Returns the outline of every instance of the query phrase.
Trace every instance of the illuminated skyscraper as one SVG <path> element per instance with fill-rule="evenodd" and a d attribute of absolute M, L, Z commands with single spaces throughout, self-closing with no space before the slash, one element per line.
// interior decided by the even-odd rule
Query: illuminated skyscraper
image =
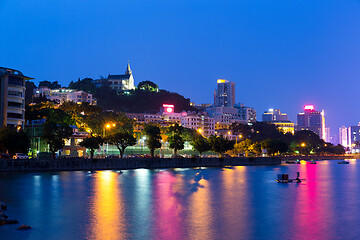
<path fill-rule="evenodd" d="M 214 101 L 214 106 L 219 107 L 233 107 L 235 103 L 235 83 L 224 79 L 218 79 L 217 82 L 217 89 L 215 90 Z"/>
<path fill-rule="evenodd" d="M 344 126 L 343 125 L 340 129 L 339 127 L 339 144 L 340 144 L 345 147 L 348 147 L 349 145 L 348 143 L 349 139 L 348 132 L 348 128 Z"/>
<path fill-rule="evenodd" d="M 313 105 L 306 105 L 304 108 L 304 112 L 298 114 L 297 117 L 297 124 L 295 128 L 295 131 L 308 130 L 312 131 L 320 136 L 320 138 L 326 141 L 327 139 L 326 135 L 325 118 L 324 109 L 320 112 L 315 110 L 315 109 Z"/>

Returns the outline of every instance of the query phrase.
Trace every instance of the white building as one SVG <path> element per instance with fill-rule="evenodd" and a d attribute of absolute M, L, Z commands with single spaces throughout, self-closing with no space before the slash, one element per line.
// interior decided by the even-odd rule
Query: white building
<path fill-rule="evenodd" d="M 61 89 L 50 89 L 46 87 L 41 87 L 39 88 L 34 90 L 34 97 L 38 97 L 42 95 L 43 96 L 50 100 L 57 102 L 58 104 L 62 104 L 64 102 L 70 102 L 68 101 L 74 102 L 79 104 L 82 103 L 87 102 L 91 105 L 96 105 L 96 100 L 97 99 L 93 98 L 92 94 L 82 91 L 80 91 L 73 89 L 59 88 Z"/>
<path fill-rule="evenodd" d="M 195 114 L 188 114 L 187 116 L 183 116 L 181 119 L 181 125 L 184 127 L 196 130 L 204 136 L 206 137 L 210 137 L 211 135 L 215 135 L 215 119 L 210 117 L 205 114 L 197 114 L 193 113 Z"/>
<path fill-rule="evenodd" d="M 130 64 L 128 62 L 127 68 L 124 75 L 113 75 L 109 74 L 107 79 L 100 79 L 94 80 L 95 86 L 98 87 L 102 86 L 106 81 L 108 83 L 111 88 L 117 91 L 117 93 L 121 93 L 126 92 L 130 90 L 134 90 L 135 89 L 134 80 L 132 72 L 130 68 Z"/>
<path fill-rule="evenodd" d="M 12 69 L 0 67 L 0 126 L 10 126 L 23 128 L 25 119 L 25 81 L 32 78 L 24 76 L 20 71 Z"/>
<path fill-rule="evenodd" d="M 215 107 L 210 107 L 206 109 L 207 114 L 208 112 L 209 117 L 214 118 L 216 127 L 216 129 L 226 128 L 228 126 L 234 123 L 239 123 L 246 124 L 246 120 L 240 118 L 239 116 L 238 109 L 231 107 L 217 107 L 213 106 Z"/>
<path fill-rule="evenodd" d="M 348 128 L 344 126 L 343 126 L 339 128 L 339 144 L 340 144 L 345 147 L 349 147 L 349 142 L 348 144 L 349 139 L 348 132 Z"/>

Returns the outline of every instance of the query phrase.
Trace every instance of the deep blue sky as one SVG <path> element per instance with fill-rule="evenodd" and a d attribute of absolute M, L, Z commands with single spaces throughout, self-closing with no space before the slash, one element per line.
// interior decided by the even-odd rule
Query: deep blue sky
<path fill-rule="evenodd" d="M 236 100 L 256 108 L 261 121 L 261 113 L 268 108 L 278 108 L 289 114 L 291 120 L 296 121 L 296 115 L 305 104 L 312 103 L 319 109 L 324 109 L 333 134 L 337 134 L 339 125 L 353 125 L 360 121 L 359 101 L 360 77 L 360 0 L 202 0 L 166 0 L 128 1 L 114 0 L 0 0 L 0 65 L 18 69 L 39 81 L 43 80 L 58 81 L 64 85 L 77 78 L 105 76 L 109 73 L 122 74 L 129 58 L 136 83 L 143 80 L 155 81 L 161 88 L 178 92 L 198 103 L 212 103 L 217 78 L 223 78 L 236 82 Z"/>

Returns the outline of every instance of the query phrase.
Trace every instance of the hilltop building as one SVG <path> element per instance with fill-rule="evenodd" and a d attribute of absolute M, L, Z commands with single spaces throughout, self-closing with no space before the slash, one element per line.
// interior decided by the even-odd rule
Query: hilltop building
<path fill-rule="evenodd" d="M 50 89 L 46 87 L 39 87 L 41 88 L 34 89 L 34 97 L 38 97 L 43 96 L 50 100 L 54 101 L 59 104 L 61 104 L 64 102 L 70 102 L 68 101 L 74 102 L 79 104 L 82 103 L 86 102 L 90 104 L 91 105 L 96 105 L 96 100 L 97 99 L 93 98 L 92 94 L 82 91 L 80 91 L 73 89 L 59 88 L 61 89 Z"/>
<path fill-rule="evenodd" d="M 107 84 L 113 89 L 116 90 L 118 94 L 126 93 L 127 92 L 135 89 L 134 80 L 134 79 L 131 68 L 129 62 L 128 64 L 124 75 L 113 75 L 109 74 L 107 78 L 108 79 L 100 79 L 94 80 L 95 86 L 99 87 L 106 83 Z"/>
<path fill-rule="evenodd" d="M 19 128 L 23 128 L 25 120 L 25 81 L 33 78 L 24 76 L 20 71 L 8 68 L 0 67 L 0 122 L 1 126 L 11 126 Z"/>

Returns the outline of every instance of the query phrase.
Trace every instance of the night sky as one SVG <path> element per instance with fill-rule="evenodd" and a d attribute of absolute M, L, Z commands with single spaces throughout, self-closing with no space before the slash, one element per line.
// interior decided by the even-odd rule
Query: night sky
<path fill-rule="evenodd" d="M 305 104 L 314 104 L 317 110 L 325 109 L 327 123 L 331 128 L 332 135 L 337 134 L 341 125 L 356 125 L 360 120 L 359 102 L 360 76 L 360 0 L 202 0 L 151 0 L 147 1 L 133 0 L 124 1 L 118 0 L 0 0 L 0 66 L 18 69 L 26 75 L 36 78 L 35 82 L 44 80 L 57 81 L 64 85 L 77 78 L 106 76 L 110 73 L 123 74 L 129 59 L 136 83 L 145 80 L 155 81 L 162 89 L 178 92 L 196 103 L 212 103 L 217 78 L 223 78 L 236 82 L 236 101 L 256 108 L 260 121 L 262 112 L 270 108 L 278 108 L 289 114 L 291 120 L 296 122 L 296 115 Z"/>

